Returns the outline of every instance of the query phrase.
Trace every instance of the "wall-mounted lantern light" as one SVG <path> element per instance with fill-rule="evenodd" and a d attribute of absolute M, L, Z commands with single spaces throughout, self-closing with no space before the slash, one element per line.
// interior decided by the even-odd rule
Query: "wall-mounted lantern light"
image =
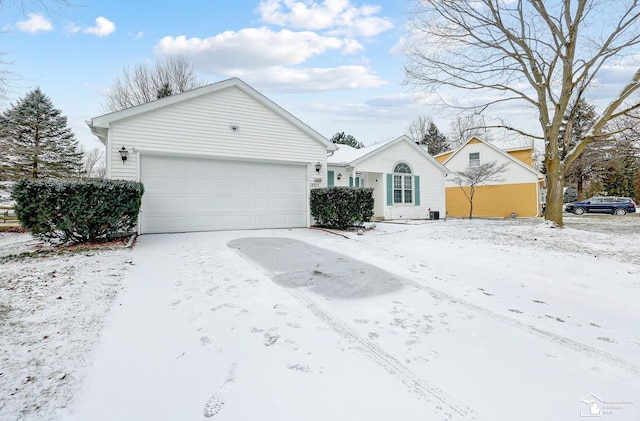
<path fill-rule="evenodd" d="M 119 151 L 121 158 L 124 164 L 127 159 L 128 151 L 125 147 L 126 146 L 122 146 L 122 147 Z"/>
<path fill-rule="evenodd" d="M 339 181 L 342 177 L 342 174 L 340 173 L 338 173 L 337 178 Z"/>
<path fill-rule="evenodd" d="M 319 173 L 322 167 L 322 164 L 319 162 L 318 161 L 315 165 L 315 171 Z"/>

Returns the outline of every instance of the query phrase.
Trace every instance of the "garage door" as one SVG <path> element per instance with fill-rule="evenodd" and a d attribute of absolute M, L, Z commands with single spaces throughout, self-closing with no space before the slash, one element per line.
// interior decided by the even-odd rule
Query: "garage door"
<path fill-rule="evenodd" d="M 185 158 L 178 158 L 142 155 L 141 160 L 141 179 L 145 188 L 141 210 L 141 233 L 181 232 L 238 229 L 305 227 L 307 223 L 307 207 L 306 166 Z"/>

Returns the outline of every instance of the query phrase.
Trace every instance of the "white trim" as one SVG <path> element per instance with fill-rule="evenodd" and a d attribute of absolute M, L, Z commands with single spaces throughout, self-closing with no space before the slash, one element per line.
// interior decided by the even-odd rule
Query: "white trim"
<path fill-rule="evenodd" d="M 135 150 L 135 148 L 133 148 L 133 152 L 135 153 L 136 157 L 136 180 L 141 183 L 141 175 L 140 154 L 141 156 L 140 151 Z M 142 226 L 142 211 L 138 212 L 137 230 L 137 234 L 140 235 L 142 234 L 141 228 Z"/>
<path fill-rule="evenodd" d="M 507 158 L 521 167 L 534 174 L 535 174 L 539 181 L 544 181 L 544 175 L 538 171 L 501 149 L 497 147 L 474 136 L 469 139 L 451 154 L 443 163 L 445 166 L 450 160 L 464 149 L 471 141 L 476 140 L 482 144 L 486 146 Z M 522 148 L 523 151 L 528 148 Z M 466 162 L 469 162 L 467 158 Z M 447 153 L 443 153 L 442 155 Z"/>
<path fill-rule="evenodd" d="M 261 159 L 248 159 L 224 157 L 219 157 L 207 154 L 188 154 L 166 153 L 155 153 L 156 151 L 147 152 L 137 148 L 134 153 L 137 159 L 138 165 L 136 169 L 136 176 L 138 180 L 142 182 L 142 171 L 145 160 L 154 158 L 166 161 L 177 160 L 197 160 L 217 162 L 224 161 L 227 165 L 237 163 L 250 166 L 254 164 L 259 165 L 277 168 L 288 167 L 297 174 L 301 171 L 305 171 L 304 180 L 305 184 L 304 193 L 300 190 L 295 195 L 304 194 L 304 198 L 300 197 L 305 203 L 304 215 L 302 212 L 297 213 L 299 221 L 303 221 L 305 227 L 310 227 L 311 223 L 311 218 L 309 201 L 311 186 L 310 182 L 313 178 L 311 171 L 315 171 L 315 162 L 301 162 L 281 161 Z M 142 227 L 145 216 L 143 208 L 138 216 L 137 234 L 143 234 Z M 297 182 L 301 181 L 300 176 L 294 178 L 288 177 L 286 178 Z"/>
<path fill-rule="evenodd" d="M 142 148 L 133 147 L 132 149 L 138 156 L 143 155 L 149 155 L 167 157 L 203 159 L 226 161 L 251 162 L 284 165 L 308 165 L 310 171 L 312 164 L 314 167 L 317 161 L 312 163 L 307 161 L 291 161 L 260 158 L 250 158 L 239 156 L 231 156 L 202 153 L 172 152 Z M 140 165 L 139 164 L 137 170 L 139 177 L 140 169 Z M 323 162 L 323 167 L 326 165 Z"/>

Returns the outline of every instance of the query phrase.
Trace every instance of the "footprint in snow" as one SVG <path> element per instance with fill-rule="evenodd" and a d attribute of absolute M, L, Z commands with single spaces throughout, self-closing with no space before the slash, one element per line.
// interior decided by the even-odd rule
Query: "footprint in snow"
<path fill-rule="evenodd" d="M 268 332 L 264 334 L 264 345 L 267 346 L 271 346 L 275 344 L 279 338 L 279 335 L 275 334 L 272 334 Z"/>
<path fill-rule="evenodd" d="M 212 417 L 220 412 L 226 404 L 228 393 L 235 389 L 235 372 L 239 363 L 234 363 L 231 367 L 225 380 L 219 389 L 206 403 L 203 411 L 206 418 Z"/>

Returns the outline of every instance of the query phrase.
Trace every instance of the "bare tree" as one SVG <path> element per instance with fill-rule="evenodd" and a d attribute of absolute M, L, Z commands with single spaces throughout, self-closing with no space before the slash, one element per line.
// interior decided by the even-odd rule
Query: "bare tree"
<path fill-rule="evenodd" d="M 100 148 L 95 148 L 88 151 L 85 150 L 84 146 L 80 145 L 79 148 L 83 155 L 83 161 L 84 177 L 93 178 L 104 178 L 106 172 L 104 150 Z"/>
<path fill-rule="evenodd" d="M 406 134 L 416 143 L 427 147 L 428 153 L 431 155 L 436 155 L 446 151 L 451 148 L 450 144 L 446 136 L 441 133 L 431 118 L 421 115 L 409 124 L 406 129 Z"/>
<path fill-rule="evenodd" d="M 562 226 L 562 198 L 566 171 L 581 154 L 586 146 L 597 138 L 610 138 L 606 124 L 640 107 L 640 103 L 631 100 L 631 95 L 640 88 L 640 68 L 635 72 L 630 81 L 600 113 L 582 139 L 562 158 L 559 152 L 559 132 L 570 105 L 587 96 L 609 65 L 617 64 L 625 54 L 632 54 L 640 42 L 640 3 L 636 0 L 619 0 L 612 8 L 610 2 L 589 0 L 516 0 L 509 2 L 494 0 L 416 0 L 413 24 L 414 42 L 407 49 L 406 73 L 408 82 L 417 89 L 437 92 L 443 103 L 480 112 L 513 102 L 533 108 L 537 115 L 542 135 L 504 124 L 494 126 L 544 140 L 545 145 L 545 166 L 548 179 L 546 218 Z M 467 102 L 453 103 L 444 98 L 462 98 Z"/>
<path fill-rule="evenodd" d="M 12 7 L 18 9 L 21 13 L 25 13 L 30 10 L 44 10 L 48 11 L 53 9 L 55 10 L 73 5 L 73 3 L 67 0 L 0 0 L 0 11 L 2 11 L 6 8 Z"/>
<path fill-rule="evenodd" d="M 70 6 L 73 4 L 66 0 L 0 0 L 0 12 L 3 12 L 8 9 L 14 8 L 23 14 L 30 10 L 35 9 L 44 10 L 59 9 L 64 6 Z M 7 68 L 11 65 L 11 63 L 0 58 L 0 101 L 4 101 L 6 99 L 11 87 L 11 81 L 17 79 L 17 74 Z M 0 52 L 0 56 L 4 56 L 6 52 Z"/>
<path fill-rule="evenodd" d="M 105 112 L 112 112 L 153 101 L 162 97 L 183 92 L 205 85 L 207 83 L 199 79 L 191 62 L 184 56 L 174 56 L 157 61 L 155 67 L 151 67 L 145 64 L 138 64 L 132 69 L 126 66 L 121 75 L 115 77 L 113 84 L 110 88 L 107 101 L 103 108 Z"/>
<path fill-rule="evenodd" d="M 470 207 L 469 214 L 469 218 L 472 219 L 473 215 L 473 202 L 476 191 L 476 187 L 482 184 L 501 181 L 502 179 L 498 176 L 504 172 L 509 163 L 498 164 L 497 161 L 492 161 L 474 166 L 468 166 L 465 170 L 452 173 L 453 176 L 452 181 L 458 185 L 469 202 Z"/>
<path fill-rule="evenodd" d="M 9 91 L 11 86 L 11 80 L 16 78 L 16 74 L 12 71 L 7 68 L 10 64 L 10 63 L 0 58 L 0 101 L 6 100 Z M 0 51 L 0 57 L 5 55 L 6 53 Z"/>
<path fill-rule="evenodd" d="M 468 141 L 471 137 L 476 137 L 485 141 L 491 143 L 493 139 L 486 127 L 485 119 L 482 115 L 475 113 L 463 113 L 455 116 L 451 119 L 450 126 L 449 142 L 454 149 L 457 148 Z"/>
<path fill-rule="evenodd" d="M 405 131 L 407 135 L 413 142 L 418 143 L 422 142 L 427 133 L 429 126 L 429 124 L 433 122 L 433 120 L 425 115 L 420 115 L 415 119 L 406 127 Z"/>

